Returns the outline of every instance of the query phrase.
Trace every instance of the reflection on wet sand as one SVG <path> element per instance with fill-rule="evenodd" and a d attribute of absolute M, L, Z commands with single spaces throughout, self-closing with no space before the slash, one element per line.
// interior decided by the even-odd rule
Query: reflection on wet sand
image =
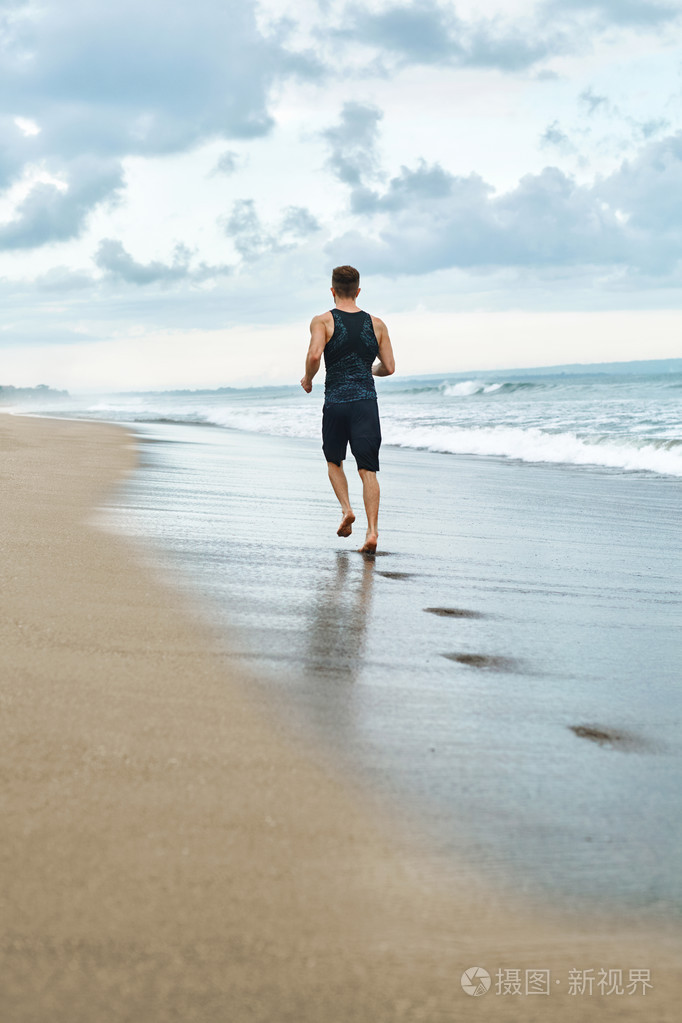
<path fill-rule="evenodd" d="M 329 748 L 348 751 L 357 749 L 363 710 L 356 683 L 367 669 L 368 625 L 371 617 L 372 595 L 374 583 L 374 557 L 338 551 L 325 571 L 321 571 L 309 591 L 305 619 L 295 643 L 298 668 L 294 676 L 296 700 L 288 709 L 300 712 L 317 733 L 324 736 Z"/>
<path fill-rule="evenodd" d="M 373 557 L 358 557 L 356 553 L 337 551 L 332 571 L 325 574 L 315 592 L 309 630 L 309 642 L 304 658 L 305 671 L 319 687 L 322 677 L 354 682 L 364 664 L 367 625 L 370 612 L 375 568 Z"/>

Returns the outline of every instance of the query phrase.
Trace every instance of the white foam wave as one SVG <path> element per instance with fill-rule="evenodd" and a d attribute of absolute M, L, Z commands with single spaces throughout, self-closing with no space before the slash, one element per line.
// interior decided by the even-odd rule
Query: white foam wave
<path fill-rule="evenodd" d="M 609 435 L 581 438 L 574 433 L 549 433 L 536 428 L 491 427 L 487 428 L 418 427 L 406 429 L 402 424 L 385 424 L 383 431 L 385 442 L 394 445 L 446 453 L 498 456 L 530 462 L 542 462 L 600 466 L 631 471 L 647 471 L 682 477 L 682 441 L 642 439 Z"/>
<path fill-rule="evenodd" d="M 485 386 L 482 382 L 474 380 L 467 380 L 454 384 L 442 383 L 441 390 L 444 395 L 450 397 L 458 397 L 469 396 L 484 392 Z"/>
<path fill-rule="evenodd" d="M 572 432 L 548 432 L 535 427 L 457 427 L 449 425 L 412 426 L 387 414 L 382 421 L 384 444 L 443 453 L 496 456 L 532 462 L 599 466 L 630 471 L 646 471 L 682 477 L 682 440 L 609 435 L 581 437 Z M 232 410 L 204 409 L 206 419 L 220 426 L 273 435 L 318 439 L 320 432 L 319 409 L 298 407 L 286 409 Z"/>
<path fill-rule="evenodd" d="M 494 393 L 503 389 L 513 390 L 521 385 L 509 384 L 502 382 L 486 383 L 482 381 L 472 380 L 467 380 L 452 384 L 445 382 L 441 384 L 439 389 L 444 396 L 451 397 L 468 397 L 473 395 Z"/>
<path fill-rule="evenodd" d="M 650 408 L 646 420 L 633 421 L 631 409 L 626 433 L 600 428 L 599 417 L 593 413 L 592 430 L 575 432 L 574 423 L 561 422 L 561 416 L 549 416 L 545 410 L 545 421 L 539 425 L 520 422 L 495 425 L 472 422 L 474 406 L 455 405 L 411 406 L 386 402 L 382 415 L 382 432 L 386 444 L 445 453 L 503 457 L 530 462 L 599 466 L 629 471 L 644 471 L 682 477 L 682 442 L 677 415 L 670 417 L 662 407 L 651 420 Z M 185 423 L 193 422 L 269 435 L 315 439 L 320 437 L 320 404 L 257 402 L 178 401 L 164 397 L 119 399 L 106 396 L 91 403 L 82 411 L 96 418 Z M 472 380 L 446 386 L 462 397 L 482 390 L 505 391 L 518 385 L 500 382 L 489 383 Z"/>
<path fill-rule="evenodd" d="M 201 411 L 205 421 L 223 427 L 273 435 L 308 438 L 320 436 L 320 409 L 311 406 L 307 408 L 302 407 L 288 408 L 253 408 L 248 410 L 242 409 L 207 407 Z"/>

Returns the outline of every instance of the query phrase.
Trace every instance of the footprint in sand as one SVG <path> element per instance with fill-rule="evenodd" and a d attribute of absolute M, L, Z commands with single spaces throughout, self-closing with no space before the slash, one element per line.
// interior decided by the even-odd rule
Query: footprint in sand
<path fill-rule="evenodd" d="M 521 670 L 522 665 L 516 659 L 499 656 L 463 653 L 447 653 L 442 655 L 446 658 L 468 666 L 490 671 L 503 672 L 512 672 Z"/>
<path fill-rule="evenodd" d="M 429 607 L 424 609 L 425 612 L 445 617 L 476 619 L 480 619 L 486 616 L 482 613 L 477 611 L 465 609 L 436 607 Z"/>
<path fill-rule="evenodd" d="M 586 725 L 572 725 L 568 728 L 577 736 L 592 742 L 604 748 L 617 749 L 624 751 L 634 751 L 646 749 L 648 745 L 645 741 L 630 733 L 611 729 Z"/>

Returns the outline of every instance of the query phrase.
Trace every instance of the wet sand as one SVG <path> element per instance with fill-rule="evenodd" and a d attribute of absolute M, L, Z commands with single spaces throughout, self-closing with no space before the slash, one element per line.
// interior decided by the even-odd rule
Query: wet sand
<path fill-rule="evenodd" d="M 3 544 L 2 630 L 4 743 L 0 749 L 5 791 L 0 1018 L 15 1023 L 108 1023 L 112 1021 L 371 1021 L 465 1019 L 470 1013 L 504 1020 L 678 1019 L 680 937 L 674 929 L 602 918 L 567 921 L 551 911 L 532 911 L 464 871 L 453 871 L 373 797 L 327 769 L 318 751 L 293 737 L 242 667 L 237 670 L 223 639 L 154 569 L 131 539 L 96 528 L 94 511 L 135 468 L 138 458 L 131 434 L 119 426 L 1 415 L 0 420 Z M 479 965 L 499 969 L 550 969 L 551 996 L 498 994 L 470 998 L 459 984 L 463 970 Z M 570 968 L 623 969 L 650 968 L 653 987 L 643 994 L 568 995 Z"/>
<path fill-rule="evenodd" d="M 357 531 L 347 541 L 337 538 L 338 511 L 316 440 L 261 435 L 201 424 L 130 423 L 140 443 L 141 470 L 107 504 L 105 521 L 156 548 L 168 582 L 179 586 L 223 634 L 235 670 L 248 670 L 282 720 L 318 747 L 337 774 L 375 792 L 454 864 L 471 864 L 477 876 L 542 905 L 551 902 L 579 916 L 597 905 L 682 922 L 682 765 L 679 624 L 682 611 L 679 525 L 679 479 L 386 448 L 382 455 L 381 547 L 373 559 L 357 554 Z M 350 466 L 350 497 L 359 498 L 359 480 Z"/>

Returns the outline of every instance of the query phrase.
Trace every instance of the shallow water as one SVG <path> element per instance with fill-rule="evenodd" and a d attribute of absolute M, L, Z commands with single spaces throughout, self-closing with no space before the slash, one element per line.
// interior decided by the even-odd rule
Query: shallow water
<path fill-rule="evenodd" d="M 518 371 L 513 376 L 491 373 L 468 379 L 460 376 L 379 379 L 376 384 L 380 398 L 384 442 L 395 446 L 449 453 L 503 457 L 538 463 L 592 465 L 682 477 L 682 424 L 680 415 L 682 372 L 562 373 L 554 374 Z M 305 395 L 299 385 L 205 391 L 130 392 L 92 397 L 74 396 L 58 404 L 52 411 L 117 421 L 200 423 L 271 435 L 318 439 L 323 388 L 316 380 L 312 395 Z"/>
<path fill-rule="evenodd" d="M 313 731 L 333 760 L 382 792 L 388 803 L 409 814 L 440 850 L 474 863 L 492 880 L 504 880 L 528 896 L 562 898 L 568 907 L 599 903 L 678 913 L 682 908 L 679 852 L 682 836 L 680 633 L 682 618 L 678 479 L 383 448 L 380 556 L 373 559 L 355 553 L 361 530 L 348 542 L 335 537 L 338 514 L 317 441 L 265 436 L 210 427 L 134 424 L 143 446 L 143 465 L 108 512 L 118 526 L 154 538 L 169 558 L 176 579 L 202 599 L 206 614 L 229 631 L 235 659 L 256 669 L 294 726 Z M 359 482 L 351 476 L 351 496 L 359 497 Z"/>

